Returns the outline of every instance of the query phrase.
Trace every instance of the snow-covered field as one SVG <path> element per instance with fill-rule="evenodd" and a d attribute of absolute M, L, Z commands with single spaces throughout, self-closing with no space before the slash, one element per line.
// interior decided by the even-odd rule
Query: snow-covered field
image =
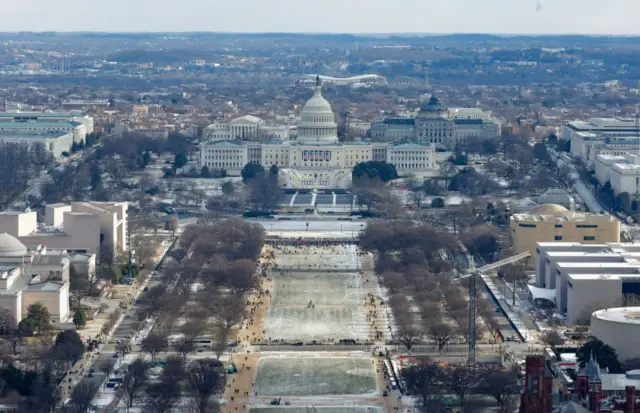
<path fill-rule="evenodd" d="M 312 272 L 308 273 L 287 273 L 275 275 L 275 288 L 271 300 L 271 307 L 288 307 L 307 306 L 310 302 L 317 306 L 352 306 L 363 303 L 365 293 L 361 285 L 361 277 L 354 273 L 323 273 L 319 274 Z"/>
<path fill-rule="evenodd" d="M 302 341 L 318 340 L 323 341 L 332 338 L 337 340 L 346 338 L 362 340 L 366 340 L 370 333 L 370 323 L 366 321 L 365 309 L 362 304 L 366 293 L 361 283 L 361 278 L 355 273 L 287 273 L 275 275 L 275 286 L 266 321 L 266 337 L 273 340 Z"/>
<path fill-rule="evenodd" d="M 372 394 L 378 392 L 375 375 L 375 367 L 372 360 L 361 358 L 346 358 L 342 357 L 326 358 L 302 357 L 298 358 L 286 357 L 288 358 L 269 357 L 260 359 L 257 370 L 254 391 L 263 396 L 306 396 L 329 395 L 355 395 Z"/>
<path fill-rule="evenodd" d="M 312 268 L 317 268 L 330 269 L 337 268 L 357 271 L 360 259 L 356 245 L 344 245 L 346 246 L 324 247 L 307 246 L 301 247 L 285 247 L 279 251 L 276 258 L 276 262 L 279 267 L 284 269 L 299 268 L 305 269 Z"/>

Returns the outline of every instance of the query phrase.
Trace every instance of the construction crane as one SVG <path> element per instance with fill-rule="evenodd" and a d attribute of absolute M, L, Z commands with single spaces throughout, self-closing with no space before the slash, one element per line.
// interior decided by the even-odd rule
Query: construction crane
<path fill-rule="evenodd" d="M 476 319 L 477 277 L 484 273 L 501 267 L 507 265 L 515 263 L 531 256 L 531 252 L 527 251 L 511 257 L 483 266 L 479 268 L 475 268 L 473 256 L 469 255 L 469 260 L 470 268 L 469 272 L 459 277 L 460 280 L 469 278 L 469 332 L 468 330 L 469 362 L 470 365 L 475 365 L 476 359 Z M 515 289 L 513 293 L 515 294 Z"/>

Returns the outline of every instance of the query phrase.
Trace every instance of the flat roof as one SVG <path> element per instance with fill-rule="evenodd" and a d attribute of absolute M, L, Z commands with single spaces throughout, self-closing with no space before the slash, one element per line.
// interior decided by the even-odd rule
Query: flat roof
<path fill-rule="evenodd" d="M 617 322 L 633 324 L 640 324 L 640 307 L 616 307 L 618 308 L 613 308 L 598 310 L 593 313 L 593 317 L 603 320 Z"/>
<path fill-rule="evenodd" d="M 619 253 L 610 251 L 603 250 L 594 252 L 586 251 L 550 251 L 546 254 L 550 257 L 591 257 L 595 258 L 610 257 L 614 257 L 619 258 L 621 262 L 627 257 L 631 256 L 635 257 L 636 255 L 640 257 L 640 252 L 623 252 Z"/>
<path fill-rule="evenodd" d="M 627 278 L 636 278 L 640 279 L 640 273 L 624 274 L 615 274 L 606 273 L 608 274 L 598 273 L 587 274 L 575 273 L 568 273 L 568 279 L 585 281 L 592 280 L 621 280 Z"/>
<path fill-rule="evenodd" d="M 30 131 L 18 130 L 14 132 L 4 131 L 0 130 L 0 139 L 23 139 L 27 140 L 32 139 L 57 139 L 71 135 L 71 132 L 65 131 L 34 131 L 31 134 Z"/>
<path fill-rule="evenodd" d="M 0 123 L 0 129 L 6 128 L 19 129 L 30 127 L 31 128 L 41 128 L 66 127 L 71 127 L 75 128 L 83 124 L 76 121 L 58 120 L 60 121 L 51 120 L 43 121 L 36 120 L 31 121 L 22 121 L 4 122 Z"/>
<path fill-rule="evenodd" d="M 27 287 L 27 290 L 36 291 L 58 291 L 65 285 L 62 283 L 51 281 L 46 281 L 40 283 L 32 284 Z"/>
<path fill-rule="evenodd" d="M 618 163 L 613 165 L 614 169 L 615 168 L 627 170 L 636 170 L 640 169 L 640 164 L 632 164 L 622 163 Z"/>
<path fill-rule="evenodd" d="M 632 259 L 628 259 L 627 261 L 623 262 L 559 262 L 555 264 L 561 268 L 619 268 L 636 267 L 640 268 L 640 262 Z"/>

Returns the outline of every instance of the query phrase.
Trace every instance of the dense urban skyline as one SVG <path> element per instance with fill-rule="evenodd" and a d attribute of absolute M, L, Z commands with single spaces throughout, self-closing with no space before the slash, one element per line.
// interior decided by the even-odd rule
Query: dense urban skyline
<path fill-rule="evenodd" d="M 485 0 L 480 2 L 468 0 L 433 1 L 429 0 L 397 0 L 391 7 L 389 2 L 381 0 L 351 0 L 347 2 L 332 0 L 314 2 L 307 0 L 283 0 L 231 2 L 195 0 L 185 0 L 180 3 L 144 0 L 132 2 L 121 0 L 102 2 L 86 0 L 66 0 L 63 6 L 43 0 L 32 0 L 28 2 L 11 2 L 5 5 L 0 20 L 2 31 L 190 31 L 245 32 L 396 33 L 461 33 L 548 34 L 599 34 L 632 35 L 640 34 L 633 18 L 640 10 L 640 3 L 630 0 L 610 0 L 605 8 L 599 0 L 563 0 L 554 2 L 542 0 Z M 71 11 L 74 19 L 69 18 Z"/>

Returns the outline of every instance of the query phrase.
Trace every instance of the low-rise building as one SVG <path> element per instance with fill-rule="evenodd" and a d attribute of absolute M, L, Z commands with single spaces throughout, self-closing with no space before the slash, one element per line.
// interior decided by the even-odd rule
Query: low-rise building
<path fill-rule="evenodd" d="M 57 159 L 63 156 L 63 153 L 70 153 L 74 140 L 74 135 L 70 132 L 46 131 L 4 131 L 0 130 L 0 143 L 24 145 L 31 148 L 35 145 L 40 145 L 54 157 Z"/>
<path fill-rule="evenodd" d="M 569 122 L 563 126 L 561 138 L 571 142 L 571 153 L 576 156 L 584 157 L 585 153 L 583 148 L 582 141 L 589 141 L 595 138 L 600 140 L 609 137 L 615 137 L 640 136 L 640 132 L 636 125 L 635 119 L 627 118 L 611 118 L 591 118 L 585 121 L 579 120 Z"/>
<path fill-rule="evenodd" d="M 527 213 L 521 213 L 513 214 L 510 219 L 511 236 L 513 241 L 514 252 L 518 254 L 527 251 L 535 258 L 537 242 L 578 242 L 586 244 L 601 244 L 620 241 L 620 222 L 614 217 L 607 215 L 575 212 L 557 204 L 544 204 Z M 535 260 L 529 263 L 535 266 Z"/>
<path fill-rule="evenodd" d="M 32 304 L 39 302 L 45 306 L 52 317 L 51 321 L 56 324 L 68 322 L 69 318 L 69 269 L 70 263 L 68 255 L 62 251 L 49 251 L 45 248 L 29 249 L 16 238 L 8 234 L 0 232 L 0 307 L 10 312 L 17 324 L 26 316 L 28 307 Z"/>
<path fill-rule="evenodd" d="M 596 160 L 595 167 L 596 177 L 602 186 L 608 181 L 616 195 L 625 192 L 632 194 L 636 194 L 640 193 L 640 155 L 631 153 L 623 155 L 599 155 Z"/>
<path fill-rule="evenodd" d="M 555 242 L 543 242 L 537 244 L 536 255 L 536 287 L 555 290 L 555 304 L 557 313 L 565 316 L 568 326 L 588 322 L 594 311 L 618 306 L 623 302 L 626 295 L 640 293 L 640 244 L 624 243 L 595 244 L 589 245 L 579 243 Z"/>
<path fill-rule="evenodd" d="M 0 132 L 7 134 L 23 135 L 53 133 L 61 134 L 71 133 L 73 137 L 73 142 L 79 143 L 86 140 L 87 131 L 83 123 L 74 121 L 61 120 L 57 121 L 27 120 L 20 120 L 18 121 L 6 121 L 0 122 Z"/>
<path fill-rule="evenodd" d="M 38 121 L 42 122 L 53 121 L 69 121 L 82 123 L 84 125 L 86 133 L 89 134 L 94 131 L 94 121 L 93 117 L 89 116 L 87 112 L 81 111 L 73 111 L 61 112 L 55 111 L 51 112 L 19 111 L 14 111 L 12 112 L 0 112 L 0 122 L 9 121 L 9 122 L 28 121 Z"/>
<path fill-rule="evenodd" d="M 127 250 L 127 203 L 93 202 L 74 202 L 70 204 L 54 204 L 45 206 L 45 222 L 38 225 L 36 211 L 8 211 L 0 212 L 0 232 L 5 232 L 17 238 L 25 244 L 39 245 L 68 251 L 69 253 L 94 254 L 102 260 L 108 260 L 120 253 Z"/>

